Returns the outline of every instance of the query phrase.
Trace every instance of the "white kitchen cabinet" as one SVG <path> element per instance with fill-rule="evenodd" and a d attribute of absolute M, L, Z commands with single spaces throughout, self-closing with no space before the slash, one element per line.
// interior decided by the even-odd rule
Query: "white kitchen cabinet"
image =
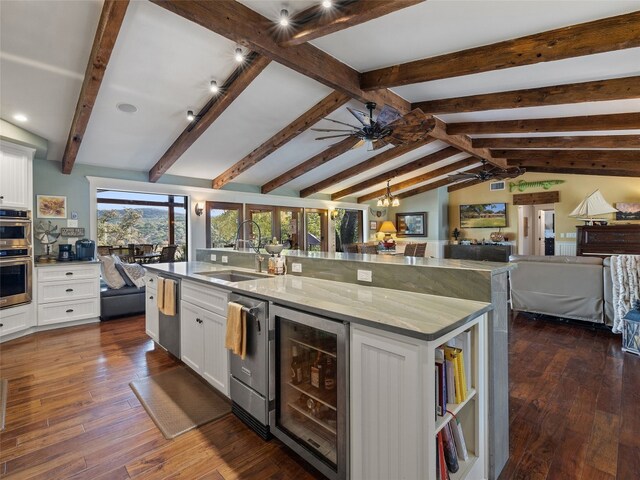
<path fill-rule="evenodd" d="M 48 325 L 97 318 L 100 314 L 99 291 L 99 264 L 66 263 L 49 266 L 40 266 L 36 267 L 37 297 L 37 325 Z"/>
<path fill-rule="evenodd" d="M 157 292 L 155 288 L 151 288 L 151 284 L 147 282 L 145 290 L 145 327 L 147 335 L 157 342 L 159 339 L 159 313 L 156 300 Z"/>
<path fill-rule="evenodd" d="M 183 281 L 181 288 L 181 357 L 182 361 L 203 377 L 214 387 L 227 396 L 229 395 L 229 373 L 228 352 L 224 345 L 226 330 L 226 311 L 229 295 L 227 291 L 188 281 Z"/>
<path fill-rule="evenodd" d="M 33 316 L 33 308 L 32 304 L 26 304 L 0 310 L 0 339 L 12 338 L 11 335 L 28 329 L 34 326 L 35 322 Z"/>
<path fill-rule="evenodd" d="M 469 457 L 467 461 L 459 460 L 460 468 L 455 474 L 450 472 L 450 478 L 471 480 L 487 478 L 486 445 L 486 336 L 486 315 L 482 315 L 461 327 L 434 340 L 425 341 L 359 325 L 351 325 L 350 362 L 351 480 L 419 479 L 436 480 L 436 436 L 452 417 L 448 412 L 443 418 L 435 415 L 436 400 L 435 381 L 435 350 L 462 332 L 470 329 L 472 341 L 472 386 L 464 403 L 447 405 L 447 411 L 453 412 L 461 422 Z"/>
<path fill-rule="evenodd" d="M 0 142 L 0 206 L 5 207 L 14 207 L 28 209 L 32 209 L 32 160 L 35 150 L 30 148 L 12 144 L 7 142 Z"/>

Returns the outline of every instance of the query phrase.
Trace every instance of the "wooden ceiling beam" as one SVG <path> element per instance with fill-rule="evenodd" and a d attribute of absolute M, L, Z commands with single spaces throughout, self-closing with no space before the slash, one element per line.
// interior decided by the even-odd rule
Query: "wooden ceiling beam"
<path fill-rule="evenodd" d="M 498 109 L 508 109 L 599 101 L 603 101 L 640 98 L 640 76 L 621 78 L 552 86 L 522 90 L 502 92 L 419 102 L 412 104 L 412 108 L 419 108 L 424 112 L 431 114 L 441 114 L 482 111 Z"/>
<path fill-rule="evenodd" d="M 461 170 L 479 162 L 476 158 L 471 157 L 471 158 L 464 159 L 434 170 L 427 172 L 423 174 L 390 186 L 391 192 L 396 192 L 444 175 Z M 386 188 L 369 193 L 358 198 L 356 202 L 361 203 L 375 199 L 380 197 L 386 193 Z M 404 198 L 405 193 L 398 194 L 399 198 Z M 443 180 L 448 180 L 455 181 L 447 178 Z"/>
<path fill-rule="evenodd" d="M 63 156 L 61 168 L 63 174 L 70 174 L 72 170 L 85 132 L 108 64 L 129 4 L 129 0 L 105 0 L 102 9 L 82 85 Z"/>
<path fill-rule="evenodd" d="M 588 161 L 598 162 L 602 161 L 637 162 L 640 167 L 640 150 L 533 150 L 529 149 L 519 150 L 497 150 L 491 150 L 492 155 L 502 158 L 507 158 L 511 161 L 519 160 L 523 160 L 527 161 L 531 160 L 560 161 L 564 162 L 572 160 L 587 162 Z"/>
<path fill-rule="evenodd" d="M 349 97 L 339 92 L 334 91 L 314 106 L 246 156 L 217 177 L 212 182 L 212 188 L 219 189 L 242 173 L 250 168 L 292 140 L 322 119 L 349 101 Z"/>
<path fill-rule="evenodd" d="M 366 171 L 379 166 L 398 157 L 408 153 L 416 149 L 435 141 L 435 139 L 427 136 L 417 142 L 398 146 L 384 151 L 366 160 L 332 176 L 306 188 L 300 191 L 300 197 L 307 197 L 311 195 Z"/>
<path fill-rule="evenodd" d="M 361 88 L 365 90 L 386 88 L 509 68 L 636 47 L 640 46 L 640 11 L 630 13 L 565 27 L 488 45 L 365 72 L 361 76 Z"/>
<path fill-rule="evenodd" d="M 362 102 L 373 101 L 381 106 L 386 104 L 392 106 L 404 114 L 410 112 L 410 103 L 398 95 L 386 89 L 364 92 L 360 87 L 360 73 L 337 59 L 308 43 L 285 48 L 279 45 L 273 37 L 274 22 L 234 0 L 150 0 L 154 3 L 201 26 L 263 55 L 293 70 Z"/>
<path fill-rule="evenodd" d="M 600 159 L 587 160 L 577 159 L 567 159 L 557 158 L 552 160 L 542 159 L 531 159 L 527 160 L 515 159 L 507 159 L 509 167 L 520 167 L 525 168 L 528 172 L 530 167 L 563 168 L 592 169 L 603 171 L 608 169 L 613 170 L 619 170 L 640 171 L 640 163 L 635 161 L 600 160 Z"/>
<path fill-rule="evenodd" d="M 398 176 L 404 175 L 433 164 L 439 161 L 444 160 L 461 152 L 454 147 L 445 147 L 445 148 L 433 153 L 420 158 L 416 160 L 387 171 L 339 191 L 331 195 L 331 200 L 337 200 L 369 188 Z"/>
<path fill-rule="evenodd" d="M 595 169 L 572 168 L 562 167 L 527 167 L 527 172 L 538 173 L 564 174 L 610 176 L 633 177 L 640 177 L 640 170 L 613 169 L 603 170 L 599 168 Z"/>
<path fill-rule="evenodd" d="M 491 181 L 493 179 L 480 180 L 482 179 L 477 179 L 475 180 L 455 183 L 451 185 L 447 188 L 448 193 L 454 192 L 455 191 L 460 190 L 476 185 Z"/>
<path fill-rule="evenodd" d="M 252 52 L 247 58 L 244 65 L 238 68 L 226 82 L 221 89 L 222 93 L 212 98 L 198 114 L 198 118 L 192 122 L 179 136 L 152 168 L 149 172 L 149 182 L 156 182 L 180 157 L 208 128 L 233 102 L 270 63 L 270 59 Z"/>
<path fill-rule="evenodd" d="M 479 134 L 524 133 L 547 132 L 584 131 L 615 130 L 631 130 L 640 129 L 640 113 L 623 113 L 614 114 L 536 119 L 483 122 L 473 122 L 451 123 L 446 126 L 446 133 L 450 135 Z"/>
<path fill-rule="evenodd" d="M 505 149 L 544 148 L 612 148 L 625 149 L 640 148 L 640 135 L 598 135 L 594 136 L 564 136 L 542 137 L 511 137 L 489 138 L 473 138 L 471 143 L 474 148 Z"/>
<path fill-rule="evenodd" d="M 264 194 L 268 193 L 281 186 L 297 178 L 322 165 L 344 153 L 350 150 L 360 139 L 350 136 L 335 144 L 311 158 L 268 182 L 261 187 L 261 192 Z"/>
<path fill-rule="evenodd" d="M 292 17 L 290 21 L 291 27 L 291 34 L 279 41 L 279 45 L 288 47 L 302 44 L 315 39 L 368 21 L 416 4 L 421 3 L 426 0 L 389 0 L 385 1 L 375 0 L 358 0 L 360 1 L 338 2 L 329 11 L 319 4 L 309 8 Z"/>

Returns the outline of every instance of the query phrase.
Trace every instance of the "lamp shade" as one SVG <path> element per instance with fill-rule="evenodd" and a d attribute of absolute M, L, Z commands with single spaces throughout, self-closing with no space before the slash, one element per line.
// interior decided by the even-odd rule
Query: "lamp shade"
<path fill-rule="evenodd" d="M 384 221 L 381 226 L 379 231 L 383 233 L 395 233 L 397 232 L 396 228 L 393 223 L 394 222 L 388 221 Z"/>
<path fill-rule="evenodd" d="M 568 216 L 573 217 L 584 218 L 588 219 L 594 216 L 612 213 L 614 213 L 618 211 L 606 201 L 599 190 L 596 190 L 582 201 Z"/>

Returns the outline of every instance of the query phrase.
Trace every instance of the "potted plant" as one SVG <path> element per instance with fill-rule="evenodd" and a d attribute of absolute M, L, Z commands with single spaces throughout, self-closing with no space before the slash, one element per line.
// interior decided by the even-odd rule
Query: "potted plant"
<path fill-rule="evenodd" d="M 461 231 L 456 228 L 453 229 L 452 235 L 454 239 L 453 244 L 456 245 L 460 242 L 457 241 L 461 234 Z"/>

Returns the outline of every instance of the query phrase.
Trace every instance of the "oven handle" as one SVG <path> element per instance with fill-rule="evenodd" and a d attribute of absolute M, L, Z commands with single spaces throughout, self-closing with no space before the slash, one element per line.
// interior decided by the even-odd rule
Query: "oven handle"
<path fill-rule="evenodd" d="M 26 264 L 30 267 L 32 265 L 32 261 L 30 257 L 11 257 L 9 258 L 1 258 L 0 261 L 0 266 L 8 266 L 15 265 Z"/>

